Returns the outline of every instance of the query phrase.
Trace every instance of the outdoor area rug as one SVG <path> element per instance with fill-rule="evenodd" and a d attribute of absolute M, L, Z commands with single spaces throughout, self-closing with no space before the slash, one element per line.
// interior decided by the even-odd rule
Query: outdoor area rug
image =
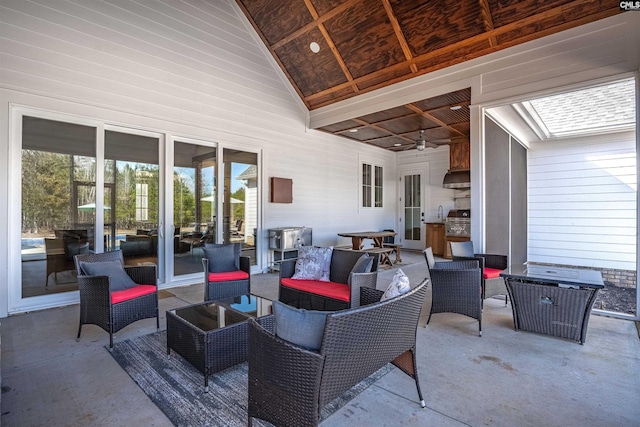
<path fill-rule="evenodd" d="M 204 393 L 204 379 L 201 373 L 179 355 L 172 351 L 169 357 L 166 353 L 166 331 L 154 333 L 116 343 L 111 354 L 119 364 L 176 426 L 247 426 L 247 386 L 248 364 L 244 363 L 212 375 L 209 379 L 209 393 Z M 324 419 L 339 409 L 380 378 L 394 368 L 389 364 L 337 398 L 322 411 L 321 417 Z M 271 425 L 254 419 L 254 425 L 262 426 Z"/>

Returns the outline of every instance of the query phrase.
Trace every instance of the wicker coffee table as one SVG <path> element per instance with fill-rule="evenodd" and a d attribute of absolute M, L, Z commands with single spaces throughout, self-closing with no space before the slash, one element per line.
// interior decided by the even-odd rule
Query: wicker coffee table
<path fill-rule="evenodd" d="M 585 269 L 521 264 L 510 266 L 500 274 L 505 280 L 512 306 L 514 321 L 514 329 L 550 335 L 579 342 L 584 345 L 588 326 L 589 317 L 599 289 L 605 287 L 600 271 Z"/>
<path fill-rule="evenodd" d="M 257 318 L 259 323 L 266 326 L 274 322 L 271 312 L 271 301 L 254 295 L 246 295 L 237 298 L 195 304 L 177 309 L 167 311 L 167 355 L 172 349 L 188 361 L 204 375 L 205 392 L 208 392 L 208 377 L 214 373 L 246 361 L 248 344 L 247 337 L 247 318 Z"/>

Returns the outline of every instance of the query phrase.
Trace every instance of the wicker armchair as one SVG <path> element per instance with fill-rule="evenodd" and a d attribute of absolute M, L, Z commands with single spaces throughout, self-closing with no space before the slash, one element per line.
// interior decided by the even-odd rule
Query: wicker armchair
<path fill-rule="evenodd" d="M 157 274 L 155 265 L 133 266 L 124 266 L 123 257 L 121 251 L 76 255 L 74 258 L 80 295 L 80 319 L 77 339 L 80 339 L 83 324 L 94 324 L 108 332 L 110 337 L 110 349 L 113 349 L 113 334 L 135 321 L 155 317 L 157 329 L 159 329 L 158 296 L 157 291 Z M 110 291 L 110 276 L 93 276 L 85 275 L 80 263 L 95 263 L 108 261 L 120 261 L 129 277 L 140 286 L 122 291 Z"/>
<path fill-rule="evenodd" d="M 281 339 L 252 319 L 249 320 L 249 343 L 248 362 L 249 366 L 248 423 L 250 427 L 254 417 L 268 421 L 279 426 L 318 426 L 321 409 L 344 392 L 390 362 L 415 380 L 421 407 L 425 406 L 418 381 L 416 359 L 416 329 L 428 282 L 426 278 L 421 284 L 406 294 L 380 302 L 383 292 L 375 289 L 361 288 L 361 307 L 331 313 L 327 317 L 320 352 L 310 351 Z"/>
<path fill-rule="evenodd" d="M 204 301 L 208 301 L 235 297 L 250 294 L 250 258 L 241 256 L 241 243 L 230 243 L 228 244 L 205 244 L 204 252 L 205 256 L 202 260 L 204 275 Z M 232 261 L 229 256 L 232 251 Z"/>
<path fill-rule="evenodd" d="M 507 256 L 496 254 L 474 254 L 473 243 L 470 241 L 464 241 L 462 242 L 449 242 L 453 261 L 460 261 L 472 259 L 478 260 L 481 269 L 482 279 L 482 300 L 490 297 L 494 295 L 505 295 L 505 306 L 508 300 L 508 295 L 504 281 L 500 276 L 500 273 L 507 268 L 508 264 Z M 498 286 L 493 287 L 488 294 L 486 280 L 494 280 L 498 282 Z"/>
<path fill-rule="evenodd" d="M 432 314 L 447 312 L 465 315 L 478 320 L 479 326 L 479 336 L 482 336 L 482 311 L 481 298 L 482 294 L 479 263 L 476 259 L 463 261 L 443 262 L 433 263 L 429 270 L 432 288 L 432 302 L 427 324 L 429 324 Z"/>

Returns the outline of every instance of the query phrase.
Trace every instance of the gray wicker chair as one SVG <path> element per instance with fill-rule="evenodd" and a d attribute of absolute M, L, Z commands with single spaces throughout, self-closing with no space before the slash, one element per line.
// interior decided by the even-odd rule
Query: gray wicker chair
<path fill-rule="evenodd" d="M 204 275 L 204 301 L 217 300 L 250 294 L 250 257 L 241 256 L 241 251 L 242 247 L 240 243 L 230 243 L 228 244 L 205 244 L 205 256 L 202 260 Z M 223 252 L 233 245 L 235 264 L 233 269 L 220 268 L 216 265 L 217 259 L 216 252 Z"/>
<path fill-rule="evenodd" d="M 110 339 L 109 348 L 113 349 L 113 335 L 126 326 L 138 320 L 155 317 L 157 329 L 159 329 L 158 296 L 157 291 L 157 274 L 155 265 L 133 266 L 124 266 L 123 256 L 121 251 L 76 255 L 74 258 L 80 295 L 80 319 L 77 339 L 80 339 L 83 324 L 95 324 L 109 333 Z M 121 261 L 126 272 L 136 284 L 152 285 L 156 288 L 155 292 L 143 295 L 112 304 L 112 294 L 109 284 L 110 280 L 108 276 L 86 276 L 81 268 L 81 262 L 87 263 L 111 261 Z"/>
<path fill-rule="evenodd" d="M 482 280 L 482 300 L 490 297 L 494 295 L 505 295 L 505 305 L 507 305 L 508 299 L 508 294 L 504 281 L 499 275 L 502 270 L 506 269 L 508 265 L 508 261 L 507 256 L 496 254 L 488 254 L 474 253 L 473 243 L 470 241 L 465 241 L 461 242 L 449 242 L 453 261 L 460 261 L 472 259 L 478 260 L 481 270 Z M 486 280 L 493 280 L 498 282 L 498 286 L 494 286 L 488 294 Z"/>
<path fill-rule="evenodd" d="M 281 339 L 253 319 L 249 319 L 249 342 L 248 363 L 249 367 L 248 412 L 248 425 L 252 425 L 253 417 L 265 420 L 279 426 L 318 426 L 321 410 L 334 399 L 390 362 L 415 380 L 421 407 L 425 406 L 418 381 L 416 359 L 416 328 L 429 280 L 425 279 L 421 284 L 406 294 L 380 302 L 383 292 L 375 289 L 361 288 L 361 307 L 335 312 L 327 316 L 321 348 L 319 352 L 310 351 Z"/>
<path fill-rule="evenodd" d="M 481 301 L 482 293 L 479 264 L 477 260 L 468 260 L 464 261 L 440 262 L 432 264 L 429 271 L 432 289 L 432 302 L 427 324 L 429 324 L 432 314 L 447 312 L 465 315 L 478 320 L 479 326 L 479 336 L 482 336 L 482 308 Z"/>

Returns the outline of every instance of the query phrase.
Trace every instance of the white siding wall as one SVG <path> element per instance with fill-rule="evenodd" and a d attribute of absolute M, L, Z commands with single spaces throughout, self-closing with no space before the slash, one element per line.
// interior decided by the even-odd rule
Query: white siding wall
<path fill-rule="evenodd" d="M 302 224 L 313 228 L 314 243 L 320 245 L 337 244 L 339 231 L 381 229 L 393 225 L 395 192 L 395 154 L 383 150 L 305 128 L 307 112 L 232 0 L 203 1 L 199 0 L 138 2 L 120 1 L 0 0 L 0 168 L 2 175 L 0 182 L 0 238 L 9 244 L 0 246 L 0 317 L 7 316 L 8 284 L 19 282 L 20 225 L 19 205 L 8 203 L 9 188 L 20 188 L 20 175 L 7 159 L 11 153 L 8 121 L 11 105 L 19 105 L 79 117 L 88 117 L 100 122 L 217 142 L 223 146 L 261 152 L 262 209 L 259 239 L 263 248 L 267 248 L 267 228 Z M 358 210 L 358 156 L 363 153 L 378 158 L 385 169 L 385 208 L 361 215 Z M 294 187 L 294 202 L 290 204 L 268 204 L 266 181 L 272 176 L 292 178 Z M 266 266 L 267 253 L 262 252 L 260 261 Z"/>
<path fill-rule="evenodd" d="M 636 163 L 635 134 L 628 133 L 623 135 L 594 138 L 584 138 L 578 141 L 558 141 L 536 144 L 528 152 L 528 191 L 529 219 L 528 260 L 537 262 L 617 269 L 636 270 Z"/>

